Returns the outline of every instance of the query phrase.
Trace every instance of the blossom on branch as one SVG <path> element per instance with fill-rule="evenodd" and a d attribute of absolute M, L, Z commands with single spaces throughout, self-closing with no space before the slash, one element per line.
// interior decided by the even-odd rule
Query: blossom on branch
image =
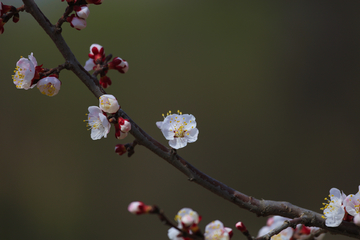
<path fill-rule="evenodd" d="M 328 202 L 329 203 L 323 203 L 324 207 L 320 209 L 323 210 L 324 215 L 323 218 L 326 218 L 325 223 L 326 227 L 336 227 L 340 225 L 345 215 L 345 210 L 343 204 L 344 199 L 345 200 L 346 196 L 344 193 L 340 192 L 340 190 L 336 188 L 332 188 L 331 190 L 330 188 L 330 196 L 329 194 L 330 199 L 325 198 Z"/>
<path fill-rule="evenodd" d="M 37 87 L 40 91 L 41 93 L 46 95 L 49 96 L 54 96 L 59 92 L 61 84 L 60 80 L 58 79 L 56 75 L 50 75 L 50 76 L 40 79 L 37 83 Z"/>
<path fill-rule="evenodd" d="M 109 113 L 115 113 L 120 109 L 120 105 L 119 105 L 117 100 L 113 95 L 107 94 L 103 94 L 105 95 L 100 96 L 99 101 L 99 106 L 102 111 Z"/>
<path fill-rule="evenodd" d="M 88 120 L 83 120 L 88 122 L 87 126 L 89 126 L 91 130 L 91 138 L 94 140 L 101 139 L 102 137 L 106 138 L 108 133 L 109 133 L 111 125 L 108 120 L 105 114 L 99 107 L 95 106 L 90 106 L 88 109 L 89 113 L 88 116 Z"/>
<path fill-rule="evenodd" d="M 205 229 L 205 235 L 204 233 L 205 239 L 206 240 L 229 240 L 232 236 L 233 233 L 231 228 L 224 227 L 223 223 L 221 221 L 217 220 L 215 220 L 207 225 Z"/>
<path fill-rule="evenodd" d="M 169 144 L 172 148 L 177 149 L 185 147 L 187 143 L 191 143 L 196 141 L 198 137 L 199 131 L 196 127 L 196 123 L 194 115 L 189 114 L 182 114 L 178 109 L 178 114 L 171 114 L 170 110 L 166 117 L 165 117 L 163 113 L 164 121 L 156 122 L 157 127 L 161 130 L 165 138 L 169 140 Z"/>
<path fill-rule="evenodd" d="M 18 89 L 23 89 L 27 90 L 31 88 L 35 87 L 34 80 L 39 78 L 38 73 L 38 71 L 41 71 L 41 66 L 37 66 L 37 62 L 35 56 L 34 58 L 33 53 L 30 54 L 32 55 L 30 55 L 26 58 L 21 57 L 19 61 L 16 64 L 15 74 L 12 77 L 14 83 Z"/>

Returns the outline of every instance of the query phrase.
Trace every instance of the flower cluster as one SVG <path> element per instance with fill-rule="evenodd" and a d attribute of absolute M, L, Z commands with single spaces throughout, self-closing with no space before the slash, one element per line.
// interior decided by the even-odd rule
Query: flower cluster
<path fill-rule="evenodd" d="M 116 112 L 121 108 L 116 99 L 113 95 L 106 94 L 99 97 L 99 107 L 95 106 L 90 106 L 88 109 L 89 113 L 88 114 L 88 119 L 83 121 L 88 121 L 87 125 L 91 130 L 91 137 L 94 141 L 102 138 L 102 137 L 106 138 L 110 130 L 111 125 L 107 117 L 107 113 L 114 115 L 113 117 L 115 118 Z M 131 124 L 128 119 L 124 119 L 118 116 L 117 121 L 113 122 L 115 126 L 116 130 L 115 134 L 116 138 L 121 139 L 125 138 L 131 129 Z"/>
<path fill-rule="evenodd" d="M 54 74 L 41 78 L 40 73 L 44 72 L 42 65 L 38 66 L 36 59 L 33 55 L 33 53 L 26 58 L 21 57 L 19 61 L 16 64 L 16 68 L 12 76 L 13 82 L 18 89 L 24 89 L 26 90 L 34 88 L 36 85 L 40 92 L 48 96 L 55 96 L 59 92 L 61 84 L 60 80 L 58 79 L 58 75 Z"/>
<path fill-rule="evenodd" d="M 295 229 L 289 227 L 283 230 L 279 233 L 278 234 L 271 237 L 271 240 L 289 240 L 306 239 L 310 234 L 314 234 L 320 229 L 316 227 L 308 227 L 304 225 L 300 224 L 298 224 Z M 267 220 L 267 224 L 259 230 L 258 235 L 258 237 L 262 236 L 268 233 L 272 230 L 281 226 L 284 222 L 284 221 L 288 221 L 292 219 L 279 216 L 273 216 Z M 320 234 L 319 236 L 314 239 L 318 240 L 321 240 L 325 235 L 326 234 Z"/>
<path fill-rule="evenodd" d="M 194 115 L 189 114 L 183 114 L 178 110 L 178 114 L 171 114 L 171 111 L 168 112 L 166 118 L 163 113 L 164 120 L 156 122 L 157 127 L 161 130 L 165 138 L 169 140 L 169 144 L 172 148 L 177 149 L 185 147 L 187 143 L 191 143 L 196 141 L 198 137 L 199 131 L 196 127 L 196 123 Z"/>
<path fill-rule="evenodd" d="M 138 202 L 132 202 L 128 207 L 128 211 L 132 213 L 137 215 L 144 214 L 148 213 L 159 214 L 160 219 L 167 222 L 165 224 L 175 226 L 168 229 L 168 238 L 171 240 L 187 240 L 194 239 L 189 236 L 196 236 L 202 238 L 206 240 L 230 240 L 233 234 L 232 229 L 225 227 L 221 221 L 217 220 L 210 222 L 205 228 L 205 234 L 203 235 L 198 225 L 201 220 L 201 216 L 195 211 L 189 208 L 184 208 L 179 211 L 175 217 L 176 224 L 171 223 L 163 214 L 162 211 L 155 206 L 150 206 L 146 205 L 142 202 L 136 201 Z"/>
<path fill-rule="evenodd" d="M 360 226 L 360 185 L 357 194 L 351 194 L 347 196 L 342 192 L 341 193 L 339 189 L 335 188 L 330 189 L 330 193 L 329 198 L 324 198 L 328 203 L 323 203 L 324 207 L 322 209 L 324 214 L 323 218 L 325 218 L 325 225 L 329 227 L 336 227 L 340 225 L 342 221 L 353 221 L 356 225 Z"/>
<path fill-rule="evenodd" d="M 128 71 L 129 67 L 127 61 L 119 57 L 115 57 L 112 61 L 108 62 L 105 56 L 105 51 L 103 47 L 101 45 L 97 44 L 92 44 L 90 47 L 89 59 L 86 62 L 84 67 L 86 71 L 97 70 L 101 70 L 100 75 L 100 82 L 99 80 L 100 85 L 104 88 L 106 88 L 112 84 L 111 79 L 106 75 L 108 71 L 108 69 L 113 69 L 117 70 L 121 73 L 125 73 Z"/>

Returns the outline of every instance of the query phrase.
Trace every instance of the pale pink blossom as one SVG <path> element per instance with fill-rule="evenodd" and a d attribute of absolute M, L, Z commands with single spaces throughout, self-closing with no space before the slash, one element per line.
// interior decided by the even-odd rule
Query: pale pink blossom
<path fill-rule="evenodd" d="M 19 61 L 16 64 L 15 74 L 12 76 L 14 84 L 15 84 L 17 89 L 23 89 L 27 90 L 32 88 L 36 86 L 33 82 L 34 77 L 36 72 L 35 69 L 37 65 L 37 63 L 36 59 L 33 55 L 33 53 L 30 53 L 32 54 L 27 57 L 29 58 L 25 58 L 21 57 Z"/>
<path fill-rule="evenodd" d="M 102 137 L 106 138 L 108 133 L 109 133 L 111 125 L 108 120 L 106 116 L 99 107 L 95 106 L 90 106 L 88 109 L 89 112 L 87 121 L 89 126 L 91 130 L 91 137 L 93 140 L 97 140 L 102 138 Z"/>
<path fill-rule="evenodd" d="M 60 89 L 61 83 L 59 79 L 53 76 L 48 76 L 50 77 L 46 77 L 39 80 L 37 84 L 37 88 L 39 89 L 42 94 L 49 96 L 54 96 L 58 93 Z"/>

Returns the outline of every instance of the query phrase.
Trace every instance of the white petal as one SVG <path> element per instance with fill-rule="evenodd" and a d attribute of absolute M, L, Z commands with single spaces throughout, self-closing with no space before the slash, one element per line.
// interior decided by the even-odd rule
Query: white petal
<path fill-rule="evenodd" d="M 30 54 L 32 55 L 28 55 L 29 60 L 30 60 L 35 67 L 37 66 L 37 61 L 35 57 L 34 58 L 33 53 Z"/>
<path fill-rule="evenodd" d="M 174 138 L 174 132 L 167 129 L 163 129 L 161 130 L 164 136 L 167 140 L 173 140 Z"/>
<path fill-rule="evenodd" d="M 194 128 L 192 129 L 185 134 L 185 139 L 186 137 L 187 142 L 191 143 L 196 141 L 198 138 L 199 130 L 196 128 Z M 189 132 L 189 136 L 188 134 Z"/>
<path fill-rule="evenodd" d="M 156 121 L 156 125 L 160 130 L 162 128 L 161 125 L 162 127 L 163 121 L 158 121 L 157 123 Z"/>
<path fill-rule="evenodd" d="M 85 64 L 84 68 L 86 71 L 90 71 L 94 69 L 93 68 L 95 65 L 94 60 L 93 62 L 93 58 L 92 60 L 91 58 L 87 60 Z"/>
<path fill-rule="evenodd" d="M 185 147 L 187 145 L 187 141 L 183 138 L 174 138 L 174 139 L 169 141 L 169 144 L 172 148 L 177 149 Z"/>

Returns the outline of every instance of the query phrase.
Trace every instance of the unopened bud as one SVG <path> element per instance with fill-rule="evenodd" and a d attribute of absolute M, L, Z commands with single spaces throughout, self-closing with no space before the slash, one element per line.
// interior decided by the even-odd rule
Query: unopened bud
<path fill-rule="evenodd" d="M 121 118 L 120 116 L 118 120 L 119 126 L 120 124 L 121 131 L 126 133 L 130 131 L 131 129 L 131 122 L 130 124 L 129 120 Z"/>
<path fill-rule="evenodd" d="M 99 97 L 99 103 L 100 101 L 99 106 L 104 112 L 111 113 L 115 113 L 119 110 L 120 106 L 118 103 L 118 102 L 114 96 L 109 94 L 105 94 Z"/>
<path fill-rule="evenodd" d="M 76 11 L 76 15 L 80 18 L 85 19 L 87 19 L 90 13 L 90 11 L 88 7 L 86 6 L 88 5 L 83 5 L 81 6 L 74 6 L 74 10 Z"/>
<path fill-rule="evenodd" d="M 115 147 L 115 153 L 116 153 L 121 156 L 122 155 L 127 152 L 127 150 L 125 146 L 126 145 L 121 144 L 117 144 Z"/>
<path fill-rule="evenodd" d="M 72 27 L 78 30 L 84 29 L 85 28 L 87 24 L 86 25 L 86 20 L 78 17 L 73 14 L 67 18 L 67 22 L 69 22 L 71 26 Z"/>
<path fill-rule="evenodd" d="M 143 202 L 139 201 L 134 201 L 136 202 L 131 202 L 128 207 L 128 211 L 131 213 L 138 215 L 148 213 L 153 210 L 153 207 L 151 206 L 145 205 Z"/>
<path fill-rule="evenodd" d="M 106 75 L 101 77 L 100 78 L 99 84 L 104 88 L 106 88 L 112 84 L 111 79 L 107 76 Z"/>
<path fill-rule="evenodd" d="M 237 224 L 235 225 L 237 229 L 241 231 L 242 232 L 246 232 L 247 230 L 247 229 L 243 223 L 241 222 L 237 222 L 239 223 L 235 223 Z"/>

